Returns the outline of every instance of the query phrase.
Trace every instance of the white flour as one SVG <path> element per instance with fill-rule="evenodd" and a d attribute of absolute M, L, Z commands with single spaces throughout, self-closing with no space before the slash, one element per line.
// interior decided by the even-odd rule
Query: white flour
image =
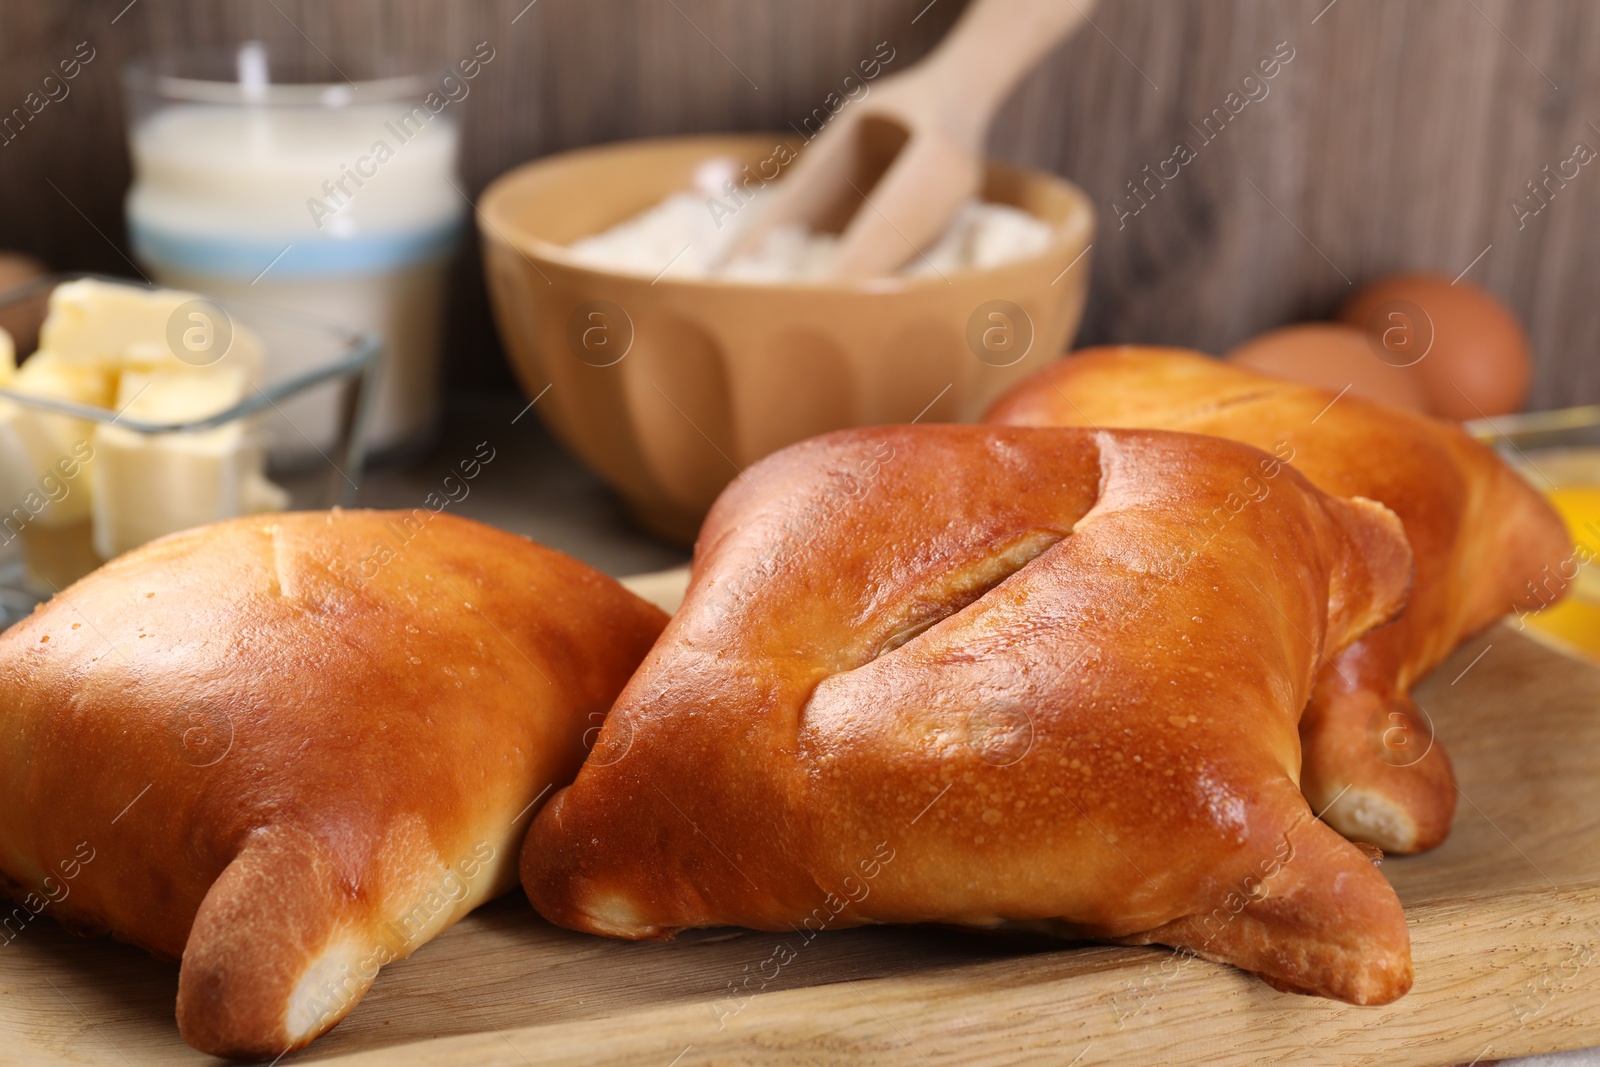
<path fill-rule="evenodd" d="M 574 241 L 570 251 L 586 265 L 630 274 L 684 279 L 711 278 L 759 283 L 819 279 L 825 275 L 837 247 L 837 236 L 809 232 L 799 225 L 777 228 L 754 250 L 713 271 L 723 251 L 759 209 L 759 195 L 737 218 L 724 220 L 720 229 L 702 193 L 681 192 L 603 232 Z M 988 268 L 1039 253 L 1050 243 L 1050 224 L 1011 206 L 973 200 L 965 203 L 942 238 L 897 273 L 912 277 Z"/>

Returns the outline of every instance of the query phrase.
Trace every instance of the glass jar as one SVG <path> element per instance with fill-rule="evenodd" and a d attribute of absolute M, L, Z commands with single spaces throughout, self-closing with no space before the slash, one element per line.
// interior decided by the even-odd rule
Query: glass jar
<path fill-rule="evenodd" d="M 157 282 L 227 300 L 246 300 L 313 315 L 382 337 L 386 349 L 368 434 L 373 453 L 391 453 L 424 444 L 437 419 L 439 350 L 447 263 L 457 243 L 468 204 L 454 180 L 459 141 L 459 104 L 466 82 L 453 72 L 439 79 L 358 69 L 351 64 L 287 62 L 253 41 L 234 51 L 172 52 L 138 60 L 124 72 L 134 179 L 125 206 L 134 254 Z M 284 413 L 316 448 L 325 448 L 335 432 L 337 412 L 306 397 Z M 304 356 L 287 349 L 272 356 L 292 364 Z"/>

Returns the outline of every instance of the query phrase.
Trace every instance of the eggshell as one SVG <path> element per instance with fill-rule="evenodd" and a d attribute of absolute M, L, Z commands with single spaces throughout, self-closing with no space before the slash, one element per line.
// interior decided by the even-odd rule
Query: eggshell
<path fill-rule="evenodd" d="M 47 269 L 42 263 L 30 256 L 16 252 L 0 250 L 0 294 L 45 273 Z"/>
<path fill-rule="evenodd" d="M 1339 319 L 1367 330 L 1379 341 L 1379 349 L 1392 351 L 1391 362 L 1411 364 L 1425 390 L 1430 410 L 1450 418 L 1471 419 L 1519 411 L 1525 401 L 1533 368 L 1528 337 L 1513 313 L 1494 295 L 1467 281 L 1452 283 L 1445 277 L 1417 274 L 1387 278 L 1362 289 L 1340 310 Z"/>
<path fill-rule="evenodd" d="M 1257 336 L 1233 349 L 1225 358 L 1261 372 L 1319 386 L 1337 393 L 1349 389 L 1347 394 L 1414 410 L 1427 410 L 1422 384 L 1411 370 L 1395 367 L 1377 358 L 1367 334 L 1357 327 L 1344 324 L 1312 322 L 1285 326 Z"/>
<path fill-rule="evenodd" d="M 37 332 L 46 310 L 47 293 L 40 293 L 34 298 L 18 300 L 14 296 L 0 307 L 0 328 L 10 333 L 19 352 L 29 352 L 36 346 Z M 37 260 L 22 253 L 0 250 L 0 298 L 13 289 L 47 272 L 47 268 Z"/>

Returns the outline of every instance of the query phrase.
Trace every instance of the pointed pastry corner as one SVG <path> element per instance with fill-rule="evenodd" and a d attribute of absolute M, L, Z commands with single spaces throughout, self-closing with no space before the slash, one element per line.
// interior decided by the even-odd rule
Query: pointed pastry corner
<path fill-rule="evenodd" d="M 1414 577 L 1414 562 L 1411 547 L 1399 517 L 1385 505 L 1363 497 L 1324 497 L 1324 506 L 1339 532 L 1344 549 L 1333 570 L 1330 582 L 1328 631 L 1325 650 L 1329 655 L 1343 648 L 1367 632 L 1397 618 L 1407 605 Z"/>
<path fill-rule="evenodd" d="M 1290 850 L 1284 861 L 1258 882 L 1254 896 L 1237 911 L 1224 905 L 1208 915 L 1187 917 L 1147 936 L 1148 940 L 1179 945 L 1203 957 L 1254 971 L 1279 991 L 1326 997 L 1361 1006 L 1384 1005 L 1408 993 L 1414 980 L 1409 931 L 1398 896 L 1362 848 L 1342 839 L 1333 829 L 1308 814 L 1285 835 Z"/>
<path fill-rule="evenodd" d="M 301 834 L 268 831 L 255 837 L 217 879 L 199 909 L 182 960 L 176 1009 L 179 1029 L 185 1041 L 202 1052 L 232 1058 L 274 1057 L 305 1046 L 340 1021 L 364 996 L 385 958 L 383 942 L 337 904 L 347 900 L 327 859 Z"/>
<path fill-rule="evenodd" d="M 1456 808 L 1457 787 L 1451 761 L 1425 713 L 1405 693 L 1384 694 L 1365 684 L 1356 664 L 1353 685 L 1336 673 L 1325 674 L 1301 724 L 1304 758 L 1301 785 L 1308 802 L 1332 826 L 1350 840 L 1369 842 L 1392 854 L 1412 854 L 1436 848 L 1448 836 Z"/>
<path fill-rule="evenodd" d="M 639 871 L 626 859 L 634 850 L 626 846 L 610 851 L 610 878 L 603 877 L 586 862 L 586 844 L 597 832 L 608 836 L 616 830 L 602 816 L 598 822 L 586 822 L 581 830 L 568 823 L 567 815 L 578 821 L 583 816 L 570 811 L 566 803 L 568 790 L 563 790 L 540 812 L 530 827 L 520 854 L 519 871 L 523 891 L 537 913 L 561 927 L 595 935 L 628 940 L 671 940 L 682 927 L 661 925 L 639 901 L 650 895 Z"/>

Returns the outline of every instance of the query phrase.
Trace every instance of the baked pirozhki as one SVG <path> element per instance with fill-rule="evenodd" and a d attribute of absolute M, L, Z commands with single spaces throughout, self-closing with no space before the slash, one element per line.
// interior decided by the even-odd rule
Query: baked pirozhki
<path fill-rule="evenodd" d="M 107 563 L 0 636 L 0 871 L 9 894 L 83 932 L 105 933 L 181 962 L 176 1019 L 186 1042 L 216 1055 L 274 1057 L 327 1031 L 360 1000 L 382 964 L 406 955 L 516 880 L 515 857 L 537 802 L 573 777 L 604 713 L 665 623 L 665 615 L 576 560 L 487 526 L 419 509 L 418 513 L 353 511 L 248 517 L 169 536 Z M 69 893 L 62 892 L 65 862 L 73 862 Z"/>
<path fill-rule="evenodd" d="M 1304 754 L 1303 787 L 1313 807 L 1346 836 L 1401 854 L 1435 848 L 1448 834 L 1458 793 L 1448 756 L 1408 691 L 1466 638 L 1512 610 L 1537 608 L 1565 591 L 1560 568 L 1572 551 L 1563 523 L 1548 503 L 1490 451 L 1453 424 L 1356 398 L 1270 377 L 1182 349 L 1123 347 L 1089 350 L 1053 365 L 1001 397 L 987 418 L 1005 424 L 1159 428 L 1219 435 L 1255 445 L 1283 458 L 1326 492 L 1381 501 L 1400 517 L 1416 557 L 1416 581 L 1404 617 L 1355 643 L 1324 668 L 1301 726 Z"/>
<path fill-rule="evenodd" d="M 702 529 L 686 600 L 617 702 L 579 776 L 538 814 L 521 856 L 523 884 L 541 914 L 572 929 L 625 938 L 666 938 L 683 929 L 727 924 L 802 934 L 869 923 L 1020 925 L 1105 941 L 1170 944 L 1259 973 L 1277 987 L 1370 1004 L 1402 996 L 1412 981 L 1408 933 L 1399 900 L 1366 853 L 1317 819 L 1300 791 L 1298 721 L 1321 661 L 1401 611 L 1412 565 L 1398 520 L 1378 503 L 1327 496 L 1273 456 L 1220 438 L 1158 432 L 915 425 L 840 432 L 787 448 L 752 467 L 723 493 Z"/>

